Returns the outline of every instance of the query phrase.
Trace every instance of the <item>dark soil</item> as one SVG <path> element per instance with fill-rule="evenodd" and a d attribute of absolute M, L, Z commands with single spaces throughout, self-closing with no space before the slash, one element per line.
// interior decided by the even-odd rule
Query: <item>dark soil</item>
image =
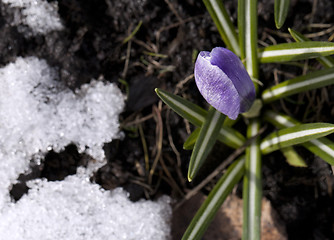
<path fill-rule="evenodd" d="M 191 184 L 186 182 L 186 174 L 190 153 L 182 149 L 183 142 L 194 128 L 162 104 L 155 95 L 154 88 L 159 87 L 178 94 L 203 107 L 208 107 L 197 90 L 192 77 L 194 58 L 200 50 L 209 50 L 216 46 L 223 46 L 223 42 L 202 2 L 191 0 L 123 0 L 119 1 L 107 0 L 84 1 L 74 0 L 58 0 L 59 12 L 66 30 L 59 32 L 54 32 L 44 36 L 25 38 L 17 29 L 9 25 L 13 16 L 0 1 L 0 66 L 4 66 L 19 56 L 37 56 L 47 60 L 50 65 L 58 68 L 61 81 L 73 89 L 95 78 L 116 82 L 123 91 L 128 94 L 127 106 L 120 120 L 126 138 L 104 145 L 109 164 L 101 168 L 92 179 L 106 189 L 112 189 L 120 186 L 128 190 L 133 201 L 143 198 L 153 199 L 163 194 L 167 194 L 178 200 L 204 177 L 205 173 Z M 333 173 L 329 165 L 304 150 L 297 148 L 309 165 L 308 169 L 290 167 L 278 151 L 263 158 L 263 193 L 271 202 L 286 227 L 289 239 L 334 239 Z M 277 33 L 287 33 L 287 26 L 304 33 L 320 31 L 324 28 L 311 28 L 310 23 L 334 23 L 334 4 L 329 0 L 292 0 L 289 14 L 285 26 L 279 31 L 275 31 L 273 12 L 273 1 L 259 1 L 259 39 L 264 43 L 293 41 Z M 62 153 L 49 152 L 41 166 L 35 168 L 31 174 L 19 176 L 21 183 L 14 186 L 12 192 L 13 199 L 17 200 L 28 190 L 24 181 L 35 178 L 44 177 L 51 181 L 64 179 L 67 175 L 74 174 L 77 166 L 85 165 L 88 156 L 79 155 L 74 146 L 69 146 Z M 287 102 L 277 104 L 273 107 L 290 114 L 305 122 L 322 121 L 331 122 L 333 118 L 334 88 L 327 88 L 299 96 L 306 104 L 296 106 Z M 269 64 L 261 66 L 261 80 L 266 86 L 274 84 L 274 68 L 284 73 L 278 75 L 279 82 L 285 79 L 287 74 L 298 75 L 303 72 L 300 68 L 282 65 Z M 233 150 L 218 145 L 205 172 L 210 171 L 225 157 Z M 237 6 L 236 1 L 228 0 L 224 2 L 236 25 Z M 141 20 L 142 25 L 134 37 L 123 45 L 123 40 L 133 31 Z M 314 38 L 318 40 L 327 40 L 333 32 Z M 155 163 L 156 167 L 151 177 L 148 171 Z M 304 114 L 307 109 L 318 114 L 308 115 Z M 328 101 L 320 101 L 326 92 Z M 319 68 L 316 62 L 309 61 L 312 66 Z M 240 123 L 240 131 L 245 132 L 244 125 Z M 273 130 L 270 125 L 266 127 L 268 132 Z M 211 185 L 203 192 L 207 193 Z"/>

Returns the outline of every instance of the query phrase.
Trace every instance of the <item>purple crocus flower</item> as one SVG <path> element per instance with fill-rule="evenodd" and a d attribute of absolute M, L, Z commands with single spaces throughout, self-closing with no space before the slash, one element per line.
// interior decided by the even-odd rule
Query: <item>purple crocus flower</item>
<path fill-rule="evenodd" d="M 255 88 L 251 79 L 241 61 L 234 53 L 229 50 L 222 47 L 215 47 L 211 52 L 205 51 L 200 52 L 196 60 L 194 74 L 197 86 L 200 92 L 207 102 L 219 111 L 226 115 L 231 119 L 236 119 L 239 114 L 249 110 L 255 99 Z"/>

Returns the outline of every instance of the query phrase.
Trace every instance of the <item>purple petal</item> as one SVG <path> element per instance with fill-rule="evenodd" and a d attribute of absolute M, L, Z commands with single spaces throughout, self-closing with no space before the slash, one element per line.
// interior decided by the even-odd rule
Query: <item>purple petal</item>
<path fill-rule="evenodd" d="M 240 111 L 243 112 L 248 111 L 255 99 L 255 89 L 251 79 L 249 75 L 244 66 L 240 60 L 234 53 L 227 49 L 221 47 L 217 47 L 212 50 L 211 55 L 211 64 L 216 65 L 230 78 L 238 92 L 241 99 L 241 107 Z"/>
<path fill-rule="evenodd" d="M 210 54 L 210 52 L 202 51 L 197 58 L 195 66 L 195 78 L 198 89 L 206 100 L 219 111 L 225 114 L 232 119 L 236 119 L 239 114 L 248 110 L 255 99 L 255 88 L 247 72 L 239 58 L 232 52 L 222 47 L 215 47 Z"/>

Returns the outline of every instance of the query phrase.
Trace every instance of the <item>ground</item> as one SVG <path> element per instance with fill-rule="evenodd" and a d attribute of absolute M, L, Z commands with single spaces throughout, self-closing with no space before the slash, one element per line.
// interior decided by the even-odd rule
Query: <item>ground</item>
<path fill-rule="evenodd" d="M 124 0 L 120 1 L 104 0 L 89 1 L 69 0 L 58 0 L 59 13 L 66 30 L 52 32 L 44 36 L 25 37 L 16 27 L 10 25 L 14 13 L 4 10 L 3 3 L 0 3 L 1 12 L 0 21 L 0 66 L 4 66 L 19 56 L 36 56 L 46 59 L 50 65 L 59 69 L 60 80 L 73 90 L 92 79 L 104 79 L 116 83 L 128 96 L 126 109 L 120 117 L 124 139 L 106 143 L 105 147 L 108 163 L 91 178 L 107 190 L 120 186 L 130 192 L 130 196 L 133 201 L 143 198 L 153 199 L 163 194 L 173 196 L 176 205 L 183 198 L 184 194 L 198 184 L 222 159 L 231 154 L 232 150 L 217 144 L 209 159 L 210 163 L 197 180 L 190 184 L 185 179 L 190 152 L 182 149 L 183 144 L 193 127 L 162 104 L 155 95 L 154 88 L 159 87 L 182 96 L 204 107 L 208 107 L 196 88 L 193 77 L 194 59 L 198 51 L 211 49 L 216 46 L 223 46 L 223 42 L 202 2 L 191 0 L 180 1 L 174 0 Z M 298 152 L 304 157 L 309 166 L 305 168 L 297 168 L 289 166 L 278 151 L 263 158 L 263 194 L 272 204 L 287 231 L 288 239 L 334 239 L 333 174 L 329 165 L 299 147 Z M 293 41 L 287 35 L 287 26 L 304 33 L 321 32 L 313 38 L 319 40 L 332 39 L 333 30 L 329 24 L 334 21 L 334 4 L 328 0 L 293 0 L 285 26 L 279 32 L 275 29 L 273 13 L 273 1 L 259 1 L 259 44 L 263 45 L 278 42 Z M 58 153 L 52 151 L 48 153 L 42 166 L 36 169 L 29 175 L 19 176 L 22 183 L 14 186 L 12 192 L 13 199 L 18 200 L 27 190 L 25 180 L 44 177 L 51 181 L 64 179 L 67 175 L 74 174 L 77 166 L 85 165 L 86 156 L 78 154 L 75 145 L 70 145 L 64 152 Z M 305 103 L 297 106 L 287 102 L 280 102 L 275 107 L 305 122 L 323 121 L 331 122 L 333 118 L 334 88 L 329 87 L 302 95 L 297 98 Z M 268 64 L 262 65 L 260 78 L 266 87 L 287 78 L 301 74 L 302 69 L 292 66 Z M 223 1 L 235 24 L 237 11 L 236 1 L 229 0 Z M 129 41 L 123 42 L 138 25 L 139 29 Z M 202 192 L 207 195 L 213 184 L 211 182 Z M 240 187 L 236 191 L 240 197 Z M 320 67 L 311 61 L 315 68 Z M 316 114 L 304 114 L 308 111 Z M 267 132 L 273 129 L 267 126 Z M 241 127 L 241 133 L 246 130 Z"/>

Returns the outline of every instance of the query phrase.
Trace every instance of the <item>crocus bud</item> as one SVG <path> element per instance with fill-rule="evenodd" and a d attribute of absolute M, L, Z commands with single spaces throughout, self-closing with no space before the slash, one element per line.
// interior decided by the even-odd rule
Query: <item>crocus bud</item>
<path fill-rule="evenodd" d="M 240 59 L 231 51 L 222 47 L 215 47 L 211 52 L 205 51 L 200 52 L 196 60 L 194 74 L 197 86 L 200 92 L 206 101 L 216 109 L 230 118 L 235 120 L 239 114 L 248 111 L 255 99 L 255 88 L 252 81 Z"/>

